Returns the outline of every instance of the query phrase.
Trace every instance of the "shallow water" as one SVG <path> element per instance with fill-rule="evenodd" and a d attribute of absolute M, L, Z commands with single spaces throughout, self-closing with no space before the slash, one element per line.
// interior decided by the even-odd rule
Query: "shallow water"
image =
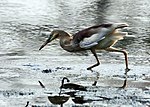
<path fill-rule="evenodd" d="M 150 9 L 149 0 L 144 0 L 140 1 L 136 0 L 78 0 L 37 0 L 0 0 L 0 67 L 0 107 L 18 107 L 25 106 L 28 100 L 29 102 L 29 106 L 38 106 L 43 107 L 55 106 L 49 102 L 47 97 L 52 95 L 46 92 L 58 95 L 61 79 L 65 76 L 69 78 L 71 82 L 78 83 L 90 87 L 88 92 L 75 93 L 79 96 L 84 96 L 85 99 L 89 99 L 87 103 L 81 104 L 74 103 L 71 97 L 63 106 L 100 106 L 104 107 L 109 106 L 129 106 L 133 107 L 150 106 L 150 77 L 149 73 L 150 69 L 150 18 Z M 56 41 L 47 46 L 41 51 L 38 50 L 41 45 L 45 40 L 46 36 L 39 36 L 38 34 L 40 27 L 45 26 L 51 29 L 62 29 L 71 33 L 74 33 L 84 28 L 94 25 L 100 24 L 107 22 L 126 22 L 131 26 L 125 30 L 131 35 L 134 35 L 135 37 L 126 38 L 118 42 L 115 46 L 125 49 L 129 52 L 129 66 L 131 70 L 128 74 L 127 82 L 128 84 L 127 88 L 119 90 L 115 87 L 120 87 L 125 80 L 124 71 L 124 55 L 104 52 L 98 52 L 98 55 L 102 63 L 102 64 L 94 69 L 94 73 L 85 69 L 90 65 L 96 62 L 95 60 L 90 52 L 80 53 L 68 53 L 59 47 L 58 41 Z M 38 82 L 40 80 L 45 84 L 47 89 L 42 89 Z M 97 79 L 97 86 L 93 88 L 92 84 Z M 107 100 L 100 97 L 112 98 L 111 100 Z M 90 97 L 96 100 L 91 101 Z M 47 72 L 43 72 L 43 70 L 47 70 Z M 96 89 L 96 92 L 92 91 Z"/>

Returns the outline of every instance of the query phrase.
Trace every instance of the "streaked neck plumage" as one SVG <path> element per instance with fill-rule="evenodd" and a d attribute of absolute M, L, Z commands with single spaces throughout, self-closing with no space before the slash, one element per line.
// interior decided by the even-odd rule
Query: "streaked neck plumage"
<path fill-rule="evenodd" d="M 62 30 L 59 31 L 59 32 L 60 46 L 65 50 L 69 52 L 72 52 L 81 50 L 81 48 L 80 47 L 76 47 L 74 46 L 72 40 L 73 42 L 73 36 L 66 32 Z"/>

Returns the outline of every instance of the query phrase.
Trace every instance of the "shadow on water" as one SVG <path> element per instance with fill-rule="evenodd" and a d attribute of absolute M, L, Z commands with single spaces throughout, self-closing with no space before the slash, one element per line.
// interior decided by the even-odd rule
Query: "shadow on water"
<path fill-rule="evenodd" d="M 60 105 L 60 107 L 63 107 L 63 104 L 67 102 L 69 100 L 69 96 L 62 96 L 58 95 L 60 96 L 48 96 L 49 101 L 53 104 L 56 105 Z"/>
<path fill-rule="evenodd" d="M 59 95 L 53 95 L 53 93 L 52 93 L 47 97 L 50 103 L 54 105 L 60 105 L 60 107 L 64 107 L 63 106 L 70 98 L 75 104 L 79 104 L 82 105 L 88 103 L 103 101 L 109 101 L 114 99 L 116 98 L 106 96 L 104 95 L 96 95 L 96 92 L 98 92 L 100 88 L 104 88 L 106 89 L 111 87 L 107 86 L 109 87 L 102 87 L 98 86 L 97 88 L 96 83 L 94 87 L 93 85 L 91 86 L 84 86 L 77 84 L 71 83 L 64 83 L 64 80 L 67 80 L 67 82 L 71 81 L 68 78 L 64 77 L 61 82 L 60 91 L 58 94 Z M 125 88 L 127 80 L 127 72 L 126 74 L 126 78 L 125 78 L 123 86 L 117 88 L 120 89 Z M 40 81 L 39 82 L 40 86 L 44 89 L 46 89 L 45 85 Z M 28 107 L 29 103 L 28 101 L 26 107 Z M 32 107 L 36 107 L 36 105 L 32 105 Z M 68 90 L 65 89 L 70 89 Z M 63 89 L 65 90 L 62 90 Z"/>
<path fill-rule="evenodd" d="M 123 80 L 123 85 L 119 87 L 116 88 L 126 88 L 127 86 L 127 82 L 128 74 L 127 74 L 129 71 L 126 72 L 126 69 L 124 74 L 125 76 L 124 82 Z M 98 71 L 97 73 L 96 71 L 96 79 L 92 85 L 92 86 L 96 86 L 97 85 L 97 81 L 98 81 L 100 75 Z M 91 72 L 95 72 L 94 70 L 90 70 Z"/>

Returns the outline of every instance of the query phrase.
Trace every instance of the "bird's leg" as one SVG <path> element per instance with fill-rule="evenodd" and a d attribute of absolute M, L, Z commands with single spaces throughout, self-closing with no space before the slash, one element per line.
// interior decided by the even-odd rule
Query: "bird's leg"
<path fill-rule="evenodd" d="M 119 88 L 126 88 L 127 84 L 127 78 L 128 76 L 126 72 L 125 75 L 125 79 L 123 85 Z"/>
<path fill-rule="evenodd" d="M 100 63 L 98 59 L 97 55 L 95 51 L 95 49 L 91 49 L 91 51 L 95 57 L 97 61 L 97 63 L 87 68 L 87 70 L 90 70 L 95 67 L 99 65 Z"/>
<path fill-rule="evenodd" d="M 128 61 L 127 52 L 125 50 L 121 50 L 111 47 L 109 48 L 107 48 L 106 51 L 115 52 L 120 52 L 124 54 L 125 58 L 126 69 L 125 70 L 125 75 L 130 69 L 128 67 Z"/>

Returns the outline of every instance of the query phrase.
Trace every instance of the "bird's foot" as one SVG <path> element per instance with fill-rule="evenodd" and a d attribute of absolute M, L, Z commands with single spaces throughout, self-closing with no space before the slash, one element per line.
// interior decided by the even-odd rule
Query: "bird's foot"
<path fill-rule="evenodd" d="M 130 69 L 128 68 L 125 69 L 125 73 L 126 75 L 128 71 L 129 73 Z"/>
<path fill-rule="evenodd" d="M 89 71 L 93 72 L 95 71 L 91 69 L 93 68 L 87 68 L 87 70 L 91 70 Z"/>
<path fill-rule="evenodd" d="M 96 86 L 97 82 L 98 81 L 94 81 L 94 84 L 93 82 L 92 86 Z"/>
<path fill-rule="evenodd" d="M 89 68 L 86 69 L 88 70 L 92 70 L 90 66 Z"/>

